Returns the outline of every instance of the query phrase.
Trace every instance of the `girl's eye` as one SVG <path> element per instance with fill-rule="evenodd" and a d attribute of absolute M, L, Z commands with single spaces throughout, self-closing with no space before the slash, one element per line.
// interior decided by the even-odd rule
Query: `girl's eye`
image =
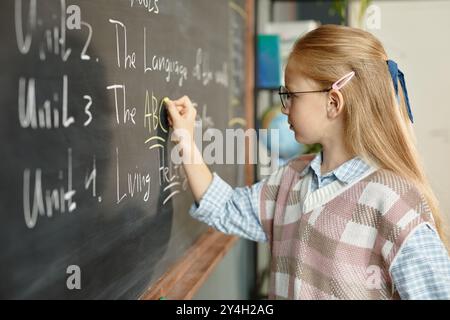
<path fill-rule="evenodd" d="M 296 99 L 297 95 L 293 93 L 289 93 L 287 98 L 289 101 L 293 101 L 294 99 L 295 97 Z"/>

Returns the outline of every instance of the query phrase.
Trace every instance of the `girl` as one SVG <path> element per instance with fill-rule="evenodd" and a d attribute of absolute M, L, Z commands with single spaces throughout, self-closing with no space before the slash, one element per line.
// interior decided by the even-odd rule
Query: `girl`
<path fill-rule="evenodd" d="M 196 202 L 191 208 L 190 215 L 226 233 L 234 234 L 256 241 L 269 241 L 271 250 L 270 298 L 293 299 L 450 299 L 450 260 L 446 249 L 442 217 L 418 156 L 411 124 L 413 120 L 403 76 L 395 63 L 389 60 L 381 43 L 368 32 L 344 26 L 324 25 L 300 38 L 296 43 L 289 57 L 285 75 L 285 87 L 279 88 L 283 108 L 298 143 L 309 144 L 319 143 L 323 146 L 321 153 L 300 156 L 279 169 L 266 179 L 249 187 L 233 189 L 216 174 L 210 173 L 192 139 L 196 112 L 188 97 L 166 103 L 169 114 L 169 122 L 175 130 L 184 130 L 189 134 L 178 142 L 182 152 L 196 161 L 183 164 Z"/>

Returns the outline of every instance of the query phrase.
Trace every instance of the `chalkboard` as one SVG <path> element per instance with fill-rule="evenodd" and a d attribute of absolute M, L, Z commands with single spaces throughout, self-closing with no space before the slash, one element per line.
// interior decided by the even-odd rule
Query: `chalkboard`
<path fill-rule="evenodd" d="M 198 119 L 203 131 L 209 128 L 246 128 L 246 26 L 245 1 L 203 0 L 5 0 L 0 2 L 0 104 L 1 108 L 0 125 L 1 160 L 0 165 L 0 298 L 22 298 L 95 299 L 138 298 L 205 233 L 206 226 L 189 217 L 187 211 L 193 200 L 182 167 L 169 160 L 173 146 L 162 100 L 165 96 L 175 98 L 188 94 L 198 108 Z M 244 165 L 210 165 L 211 169 L 235 186 L 244 184 Z"/>

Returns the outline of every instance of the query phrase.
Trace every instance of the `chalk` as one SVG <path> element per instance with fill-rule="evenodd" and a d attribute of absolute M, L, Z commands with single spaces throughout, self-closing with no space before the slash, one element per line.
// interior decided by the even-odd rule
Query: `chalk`
<path fill-rule="evenodd" d="M 166 96 L 163 100 L 164 103 L 167 104 L 168 104 L 169 101 L 170 103 L 170 99 L 167 97 Z"/>

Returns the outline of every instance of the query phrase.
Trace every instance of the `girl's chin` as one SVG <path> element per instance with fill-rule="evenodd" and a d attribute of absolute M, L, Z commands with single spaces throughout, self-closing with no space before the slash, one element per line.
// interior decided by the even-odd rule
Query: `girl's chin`
<path fill-rule="evenodd" d="M 297 142 L 302 143 L 303 143 L 302 141 L 304 140 L 302 136 L 298 132 L 294 131 L 295 139 Z"/>
<path fill-rule="evenodd" d="M 305 144 L 304 140 L 303 140 L 299 138 L 298 139 L 296 135 L 296 138 L 295 138 L 298 143 L 301 144 Z"/>
<path fill-rule="evenodd" d="M 295 140 L 300 144 L 305 144 L 303 145 L 310 144 L 312 143 L 310 142 L 302 136 L 297 132 L 295 132 Z"/>

